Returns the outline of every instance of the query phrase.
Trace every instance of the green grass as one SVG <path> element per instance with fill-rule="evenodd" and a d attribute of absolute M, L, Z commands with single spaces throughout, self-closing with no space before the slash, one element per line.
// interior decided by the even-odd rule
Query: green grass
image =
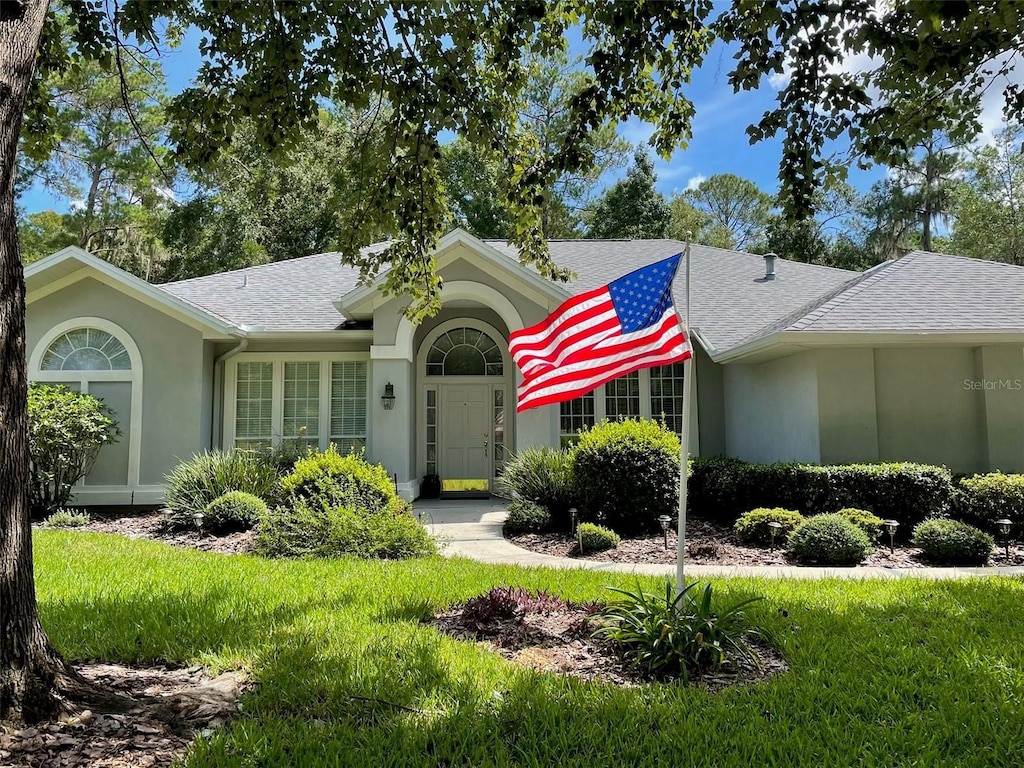
<path fill-rule="evenodd" d="M 711 694 L 677 685 L 655 685 L 625 690 L 526 671 L 475 645 L 457 642 L 417 623 L 419 618 L 442 606 L 506 583 L 546 589 L 577 601 L 605 597 L 603 586 L 636 587 L 632 576 L 486 566 L 462 560 L 289 562 L 212 555 L 110 536 L 44 530 L 36 533 L 37 582 L 44 624 L 59 649 L 76 660 L 201 662 L 215 669 L 244 665 L 260 685 L 243 699 L 244 712 L 226 728 L 194 744 L 185 766 L 586 766 L 959 766 L 1009 765 L 1019 753 L 1019 728 L 1024 719 L 1024 581 L 1007 579 L 942 582 L 908 580 L 868 582 L 719 580 L 714 583 L 726 602 L 764 594 L 747 612 L 778 635 L 792 672 L 758 685 Z M 355 698 L 380 699 L 425 712 L 416 713 Z"/>

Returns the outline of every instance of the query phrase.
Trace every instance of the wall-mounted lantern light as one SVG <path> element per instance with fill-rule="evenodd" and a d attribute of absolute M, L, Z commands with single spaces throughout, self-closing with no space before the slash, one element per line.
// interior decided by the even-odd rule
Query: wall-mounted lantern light
<path fill-rule="evenodd" d="M 396 398 L 393 385 L 389 382 L 385 385 L 384 392 L 381 397 L 382 404 L 385 410 L 392 410 L 395 404 Z"/>

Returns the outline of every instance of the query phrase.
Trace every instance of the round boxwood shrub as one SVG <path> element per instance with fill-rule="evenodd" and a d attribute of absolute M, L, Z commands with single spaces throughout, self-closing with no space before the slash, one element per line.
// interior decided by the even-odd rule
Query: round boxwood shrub
<path fill-rule="evenodd" d="M 293 472 L 281 478 L 280 485 L 283 492 L 293 503 L 298 500 L 313 502 L 326 507 L 344 507 L 369 514 L 388 509 L 394 510 L 399 500 L 391 477 L 381 465 L 368 463 L 361 453 L 352 452 L 341 456 L 332 443 L 325 452 L 313 451 L 295 461 Z"/>
<path fill-rule="evenodd" d="M 986 563 L 994 547 L 993 537 L 981 530 L 962 522 L 946 519 L 935 519 L 923 522 L 916 526 L 913 532 L 913 543 L 920 548 L 927 559 L 938 564 L 951 565 L 982 565 Z"/>
<path fill-rule="evenodd" d="M 219 534 L 248 530 L 255 526 L 267 512 L 268 508 L 264 501 L 255 495 L 242 491 L 230 491 L 215 499 L 207 506 L 202 519 L 202 528 L 210 533 Z"/>
<path fill-rule="evenodd" d="M 600 552 L 617 547 L 621 540 L 620 536 L 610 529 L 590 523 L 581 523 L 578 528 L 578 539 L 581 546 L 582 554 Z"/>
<path fill-rule="evenodd" d="M 660 515 L 673 515 L 677 507 L 680 446 L 677 436 L 654 420 L 631 420 L 602 422 L 592 428 L 581 430 L 579 439 L 571 451 L 572 479 L 576 495 L 580 502 L 582 519 L 592 522 L 598 522 L 624 534 L 659 531 L 657 519 Z"/>
<path fill-rule="evenodd" d="M 195 527 L 195 515 L 206 515 L 207 507 L 216 499 L 231 491 L 242 491 L 271 503 L 275 500 L 278 493 L 278 478 L 276 470 L 268 461 L 265 455 L 253 451 L 237 450 L 203 452 L 181 463 L 165 477 L 165 498 L 169 512 L 165 522 L 171 529 L 187 529 Z"/>
<path fill-rule="evenodd" d="M 551 516 L 546 508 L 533 502 L 522 500 L 515 500 L 508 505 L 508 516 L 505 521 L 503 528 L 504 535 L 514 535 L 526 533 L 533 533 L 549 531 L 552 527 L 552 521 Z"/>
<path fill-rule="evenodd" d="M 797 561 L 804 564 L 851 566 L 859 563 L 872 552 L 871 542 L 863 530 L 842 515 L 833 513 L 813 516 L 794 530 L 789 539 L 789 550 Z"/>
<path fill-rule="evenodd" d="M 313 558 L 332 558 L 349 555 L 365 558 L 397 559 L 436 554 L 436 546 L 424 528 L 406 511 L 405 504 L 370 514 L 343 507 L 332 507 L 300 499 L 290 507 L 279 507 L 267 513 L 258 525 L 255 549 L 260 554 L 270 557 Z"/>
<path fill-rule="evenodd" d="M 840 510 L 835 514 L 839 514 L 854 524 L 864 532 L 873 543 L 880 538 L 883 528 L 883 519 L 868 511 L 855 508 L 845 508 Z"/>
<path fill-rule="evenodd" d="M 734 525 L 734 529 L 740 540 L 747 544 L 766 545 L 771 544 L 771 529 L 767 524 L 771 522 L 778 522 L 783 526 L 776 535 L 776 544 L 782 544 L 797 527 L 804 522 L 804 517 L 800 512 L 781 508 L 758 508 L 749 511 L 740 516 Z"/>

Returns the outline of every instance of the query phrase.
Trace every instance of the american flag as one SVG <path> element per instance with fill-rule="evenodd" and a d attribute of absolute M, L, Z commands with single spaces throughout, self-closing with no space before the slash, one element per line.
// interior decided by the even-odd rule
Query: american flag
<path fill-rule="evenodd" d="M 589 291 L 567 300 L 547 320 L 509 335 L 510 354 L 523 373 L 524 379 L 518 390 L 517 411 L 573 399 L 606 382 L 640 369 L 684 360 L 692 355 L 692 349 L 673 306 L 670 288 L 683 254 L 678 254 L 628 274 L 601 288 Z"/>

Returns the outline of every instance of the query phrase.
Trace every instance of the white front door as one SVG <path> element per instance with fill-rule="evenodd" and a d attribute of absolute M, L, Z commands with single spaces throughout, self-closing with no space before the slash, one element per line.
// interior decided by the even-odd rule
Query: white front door
<path fill-rule="evenodd" d="M 489 388 L 487 384 L 446 384 L 441 385 L 442 460 L 439 469 L 443 490 L 449 492 L 487 492 L 490 486 L 492 445 Z"/>

